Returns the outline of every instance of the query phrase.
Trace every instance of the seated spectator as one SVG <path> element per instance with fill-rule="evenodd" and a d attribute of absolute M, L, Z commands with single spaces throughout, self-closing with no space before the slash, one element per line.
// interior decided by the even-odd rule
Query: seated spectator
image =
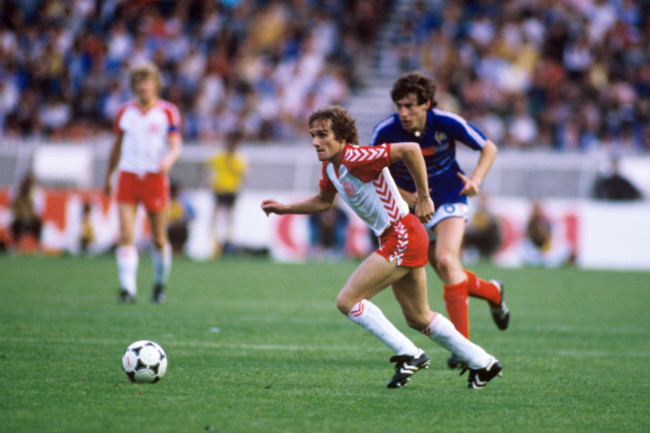
<path fill-rule="evenodd" d="M 12 242 L 15 249 L 20 250 L 30 250 L 39 248 L 42 228 L 42 221 L 39 207 L 36 201 L 36 183 L 34 175 L 30 172 L 25 176 L 21 182 L 17 192 L 11 203 L 12 219 L 10 227 L 12 238 Z"/>
<path fill-rule="evenodd" d="M 475 212 L 471 215 L 464 237 L 464 246 L 468 252 L 475 250 L 480 258 L 484 260 L 491 260 L 493 255 L 499 248 L 501 244 L 501 228 L 499 218 L 491 210 L 489 204 L 489 196 L 484 193 L 479 196 L 479 202 L 478 207 Z"/>
<path fill-rule="evenodd" d="M 566 264 L 573 264 L 575 261 L 575 255 L 567 245 L 558 242 L 554 239 L 552 225 L 550 220 L 545 213 L 540 202 L 536 200 L 532 203 L 531 211 L 526 224 L 525 235 L 522 251 L 522 259 L 525 265 L 550 267 L 554 267 Z"/>
<path fill-rule="evenodd" d="M 92 212 L 92 204 L 86 201 L 83 205 L 82 210 L 81 233 L 80 232 L 79 244 L 80 250 L 82 254 L 86 254 L 90 252 L 91 246 L 95 238 L 95 231 L 92 222 L 91 218 Z"/>
<path fill-rule="evenodd" d="M 615 156 L 611 158 L 610 174 L 598 178 L 595 183 L 593 188 L 592 197 L 600 200 L 623 201 L 637 200 L 642 199 L 642 195 L 639 191 L 630 181 L 620 174 L 619 158 Z"/>
<path fill-rule="evenodd" d="M 348 215 L 336 204 L 329 209 L 323 212 L 309 215 L 309 219 L 310 249 L 309 254 L 310 258 L 319 259 L 338 259 L 343 257 L 348 223 Z"/>

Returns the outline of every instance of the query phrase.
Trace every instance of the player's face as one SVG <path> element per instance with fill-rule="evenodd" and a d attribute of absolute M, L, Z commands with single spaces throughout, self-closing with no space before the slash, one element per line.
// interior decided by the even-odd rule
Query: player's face
<path fill-rule="evenodd" d="M 336 163 L 339 162 L 341 152 L 345 146 L 345 141 L 336 139 L 333 132 L 330 127 L 330 121 L 315 122 L 310 128 L 310 134 L 312 137 L 312 144 L 316 150 L 319 161 L 331 161 Z"/>
<path fill-rule="evenodd" d="M 156 99 L 157 95 L 157 82 L 154 77 L 150 76 L 145 76 L 135 81 L 133 86 L 135 94 L 141 105 L 148 105 Z"/>
<path fill-rule="evenodd" d="M 423 104 L 419 104 L 415 93 L 410 93 L 409 95 L 401 99 L 396 102 L 396 110 L 401 123 L 404 129 L 417 135 L 423 132 L 426 126 L 427 116 L 427 112 L 430 107 L 430 102 L 428 101 Z"/>

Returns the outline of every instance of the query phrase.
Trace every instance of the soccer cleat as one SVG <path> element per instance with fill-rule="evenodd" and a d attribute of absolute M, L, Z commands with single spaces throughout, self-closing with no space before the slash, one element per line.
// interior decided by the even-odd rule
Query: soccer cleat
<path fill-rule="evenodd" d="M 417 356 L 399 355 L 391 357 L 390 362 L 396 362 L 395 369 L 396 373 L 387 385 L 388 388 L 398 388 L 406 385 L 412 375 L 423 368 L 428 368 L 430 361 L 429 356 L 423 351 L 420 348 Z"/>
<path fill-rule="evenodd" d="M 467 367 L 462 370 L 460 374 L 463 375 L 469 369 L 468 388 L 477 389 L 481 389 L 485 387 L 489 381 L 498 375 L 501 376 L 502 366 L 497 359 L 491 356 L 490 362 L 486 367 L 478 369 L 474 369 Z"/>
<path fill-rule="evenodd" d="M 504 330 L 508 328 L 510 316 L 510 313 L 504 301 L 504 286 L 500 280 L 490 280 L 490 282 L 498 286 L 501 294 L 501 301 L 496 307 L 490 306 L 492 317 L 497 326 L 500 330 Z"/>
<path fill-rule="evenodd" d="M 453 353 L 447 360 L 447 364 L 450 369 L 463 368 L 467 368 L 468 366 L 467 362 L 462 359 Z"/>
<path fill-rule="evenodd" d="M 135 296 L 131 294 L 126 290 L 124 289 L 120 289 L 119 291 L 118 298 L 118 302 L 125 304 L 131 304 L 135 303 Z"/>
<path fill-rule="evenodd" d="M 158 283 L 154 285 L 152 292 L 151 302 L 153 303 L 157 303 L 161 304 L 166 302 L 166 297 L 164 292 L 164 288 L 165 289 L 163 284 Z"/>

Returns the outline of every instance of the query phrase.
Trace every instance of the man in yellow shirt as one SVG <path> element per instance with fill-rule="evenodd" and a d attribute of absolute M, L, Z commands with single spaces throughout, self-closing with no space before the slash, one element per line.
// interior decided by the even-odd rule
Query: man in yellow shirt
<path fill-rule="evenodd" d="M 233 252 L 234 248 L 232 241 L 233 231 L 233 212 L 237 197 L 247 173 L 247 163 L 243 156 L 236 151 L 243 140 L 243 134 L 237 130 L 226 136 L 226 149 L 212 157 L 207 163 L 211 171 L 211 183 L 216 203 L 214 214 L 214 227 L 213 234 L 215 241 L 215 256 L 219 256 L 223 252 L 227 253 Z M 219 235 L 224 232 L 218 228 L 224 225 L 221 219 L 225 220 L 225 234 Z"/>

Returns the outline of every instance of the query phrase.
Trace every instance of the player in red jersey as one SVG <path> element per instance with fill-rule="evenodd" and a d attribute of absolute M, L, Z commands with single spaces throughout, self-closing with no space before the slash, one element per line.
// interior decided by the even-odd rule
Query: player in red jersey
<path fill-rule="evenodd" d="M 120 226 L 120 236 L 116 252 L 120 285 L 120 300 L 127 303 L 134 302 L 137 293 L 136 278 L 138 263 L 138 254 L 134 242 L 134 226 L 138 204 L 143 202 L 151 226 L 153 242 L 154 282 L 152 301 L 158 303 L 165 302 L 165 286 L 171 266 L 171 251 L 167 237 L 167 205 L 169 198 L 169 187 L 168 174 L 182 152 L 182 140 L 180 128 L 180 115 L 176 106 L 159 98 L 161 82 L 158 70 L 154 64 L 144 64 L 133 69 L 130 75 L 130 85 L 137 98 L 120 107 L 114 126 L 116 137 L 110 153 L 104 188 L 105 194 L 110 195 L 112 191 L 111 177 L 118 167 L 117 197 Z"/>
<path fill-rule="evenodd" d="M 434 212 L 434 207 L 428 193 L 426 169 L 419 146 L 415 142 L 387 143 L 376 147 L 358 146 L 358 136 L 354 120 L 344 108 L 333 106 L 319 110 L 312 114 L 309 121 L 312 144 L 324 166 L 318 194 L 304 201 L 291 204 L 283 204 L 271 199 L 262 201 L 261 208 L 267 214 L 310 214 L 324 211 L 332 207 L 337 193 L 369 226 L 380 240 L 380 247 L 367 258 L 350 277 L 337 297 L 337 308 L 345 315 L 380 339 L 396 354 L 390 361 L 396 363 L 395 374 L 388 384 L 388 388 L 396 388 L 406 384 L 412 375 L 430 364 L 428 355 L 397 329 L 369 299 L 390 285 L 409 326 L 421 332 L 446 349 L 462 357 L 470 370 L 468 386 L 472 388 L 482 388 L 501 371 L 502 367 L 495 358 L 460 334 L 449 320 L 429 308 L 424 266 L 427 262 L 428 236 L 422 222 L 430 221 Z M 413 177 L 419 199 L 414 211 L 415 215 L 409 213 L 408 205 L 401 196 L 388 170 L 390 163 L 402 161 Z"/>

